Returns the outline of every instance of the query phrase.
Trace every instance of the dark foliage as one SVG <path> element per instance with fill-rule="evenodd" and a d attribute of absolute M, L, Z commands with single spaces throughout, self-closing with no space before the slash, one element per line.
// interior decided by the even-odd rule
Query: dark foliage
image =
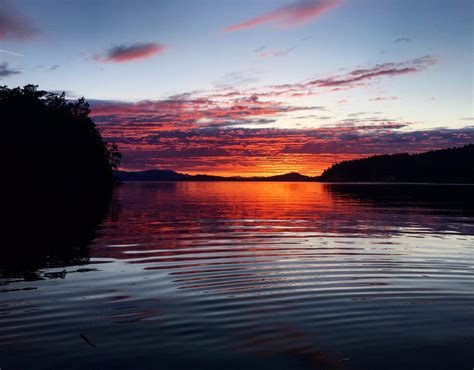
<path fill-rule="evenodd" d="M 461 148 L 454 148 L 439 150 L 418 154 L 402 154 L 373 156 L 368 158 L 346 161 L 335 164 L 325 171 L 318 180 L 330 182 L 419 182 L 442 183 L 474 183 L 474 144 L 469 144 Z"/>
<path fill-rule="evenodd" d="M 2 169 L 16 186 L 41 187 L 48 191 L 59 191 L 96 192 L 110 187 L 115 183 L 113 171 L 117 169 L 121 157 L 116 145 L 105 143 L 89 115 L 90 111 L 88 104 L 83 97 L 74 102 L 67 101 L 64 94 L 58 95 L 39 90 L 33 84 L 20 88 L 0 87 L 0 112 L 2 119 L 2 137 L 6 157 L 2 158 L 7 166 Z"/>
<path fill-rule="evenodd" d="M 66 101 L 64 94 L 58 95 L 38 90 L 36 86 L 28 85 L 22 88 L 0 87 L 0 113 L 2 128 L 2 171 L 5 175 L 2 182 L 4 186 L 2 209 L 3 224 L 5 228 L 0 249 L 0 275 L 19 275 L 32 273 L 39 268 L 49 266 L 64 266 L 88 260 L 88 244 L 94 237 L 97 228 L 106 215 L 115 179 L 114 175 L 121 158 L 116 146 L 105 142 L 89 116 L 89 106 L 83 98 L 73 102 Z"/>

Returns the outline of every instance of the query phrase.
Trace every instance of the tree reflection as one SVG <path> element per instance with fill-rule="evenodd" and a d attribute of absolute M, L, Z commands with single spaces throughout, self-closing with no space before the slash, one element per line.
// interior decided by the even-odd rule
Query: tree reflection
<path fill-rule="evenodd" d="M 109 213 L 114 192 L 108 191 L 94 196 L 64 191 L 60 193 L 53 194 L 49 193 L 36 194 L 36 199 L 31 198 L 27 201 L 23 200 L 17 202 L 8 209 L 8 245 L 0 249 L 0 274 L 4 277 L 20 277 L 28 280 L 41 278 L 39 269 L 53 267 L 63 267 L 75 265 L 84 265 L 89 263 L 90 245 L 97 235 L 101 223 Z"/>

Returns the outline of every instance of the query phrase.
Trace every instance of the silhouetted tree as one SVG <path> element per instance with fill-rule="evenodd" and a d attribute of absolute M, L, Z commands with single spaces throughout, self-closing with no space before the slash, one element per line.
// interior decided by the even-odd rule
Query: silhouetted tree
<path fill-rule="evenodd" d="M 19 88 L 0 87 L 0 111 L 2 123 L 2 136 L 8 150 L 3 159 L 9 169 L 7 176 L 17 185 L 41 186 L 47 189 L 73 189 L 83 192 L 92 192 L 109 188 L 115 183 L 114 172 L 119 164 L 121 156 L 115 144 L 106 143 L 89 115 L 90 111 L 88 103 L 82 98 L 72 102 L 67 100 L 64 93 L 60 95 L 39 90 L 33 84 Z"/>
<path fill-rule="evenodd" d="M 65 265 L 88 260 L 88 244 L 93 238 L 97 228 L 106 215 L 113 186 L 116 182 L 114 175 L 121 157 L 116 145 L 105 142 L 89 115 L 90 109 L 84 98 L 73 101 L 66 100 L 64 93 L 59 95 L 38 90 L 36 86 L 28 85 L 22 88 L 0 87 L 1 157 L 2 185 L 7 188 L 2 193 L 2 216 L 5 229 L 0 249 L 0 275 L 15 271 L 19 274 L 23 271 L 31 271 L 42 266 Z"/>

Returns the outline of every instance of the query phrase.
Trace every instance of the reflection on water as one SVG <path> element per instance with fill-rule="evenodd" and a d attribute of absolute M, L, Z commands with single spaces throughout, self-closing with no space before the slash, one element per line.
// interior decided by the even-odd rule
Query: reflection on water
<path fill-rule="evenodd" d="M 63 276 L 65 272 L 55 273 L 45 271 L 42 276 L 42 269 L 49 267 L 59 267 L 89 264 L 89 244 L 95 239 L 98 227 L 103 222 L 107 215 L 113 216 L 115 210 L 110 208 L 112 192 L 105 192 L 100 195 L 77 195 L 64 192 L 60 194 L 54 194 L 35 191 L 39 199 L 33 200 L 27 198 L 8 205 L 11 207 L 2 209 L 9 220 L 5 228 L 4 239 L 9 242 L 0 249 L 0 270 L 3 277 L 17 277 L 29 280 L 40 279 L 44 277 Z"/>
<path fill-rule="evenodd" d="M 473 366 L 474 330 L 474 211 L 471 186 L 385 185 L 335 185 L 311 183 L 254 183 L 159 182 L 155 183 L 127 183 L 118 189 L 112 208 L 118 211 L 104 221 L 88 243 L 86 260 L 40 264 L 35 275 L 42 280 L 23 279 L 4 270 L 0 288 L 0 367 L 7 369 L 42 368 L 117 368 L 289 369 L 469 369 Z M 98 344 L 94 349 L 79 336 L 81 332 Z"/>

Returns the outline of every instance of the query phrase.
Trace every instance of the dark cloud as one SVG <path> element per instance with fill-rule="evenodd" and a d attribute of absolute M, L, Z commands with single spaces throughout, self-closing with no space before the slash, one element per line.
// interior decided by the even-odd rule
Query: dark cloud
<path fill-rule="evenodd" d="M 0 63 L 0 78 L 8 77 L 12 75 L 20 74 L 21 72 L 18 70 L 13 69 L 9 67 L 8 63 L 4 62 L 6 63 Z"/>
<path fill-rule="evenodd" d="M 408 43 L 412 41 L 412 39 L 410 38 L 398 38 L 393 40 L 393 43 Z"/>
<path fill-rule="evenodd" d="M 393 97 L 378 97 L 370 99 L 368 100 L 371 101 L 375 102 L 378 101 L 390 101 L 399 100 L 399 98 L 397 97 L 391 96 Z"/>
<path fill-rule="evenodd" d="M 306 142 L 296 146 L 288 146 L 282 151 L 286 153 L 309 154 L 329 153 L 338 154 L 342 153 L 349 154 L 378 154 L 408 152 L 420 152 L 430 150 L 463 145 L 474 141 L 474 127 L 469 127 L 458 129 L 450 129 L 444 128 L 420 131 L 397 131 L 397 129 L 403 127 L 403 124 L 391 123 L 374 126 L 360 126 L 349 132 L 340 127 L 334 130 L 334 135 L 331 140 L 321 141 L 315 141 L 307 140 Z"/>
<path fill-rule="evenodd" d="M 346 86 L 371 80 L 378 77 L 387 76 L 397 76 L 420 72 L 424 70 L 428 67 L 437 63 L 437 60 L 431 56 L 427 55 L 419 58 L 413 59 L 403 62 L 396 63 L 392 62 L 375 65 L 374 67 L 367 69 L 356 69 L 342 76 L 337 76 L 324 79 L 319 79 L 309 82 L 307 85 L 319 87 L 335 87 Z"/>
<path fill-rule="evenodd" d="M 266 46 L 262 46 L 260 47 L 259 47 L 253 50 L 253 52 L 257 53 L 262 51 L 266 49 L 268 47 Z"/>

